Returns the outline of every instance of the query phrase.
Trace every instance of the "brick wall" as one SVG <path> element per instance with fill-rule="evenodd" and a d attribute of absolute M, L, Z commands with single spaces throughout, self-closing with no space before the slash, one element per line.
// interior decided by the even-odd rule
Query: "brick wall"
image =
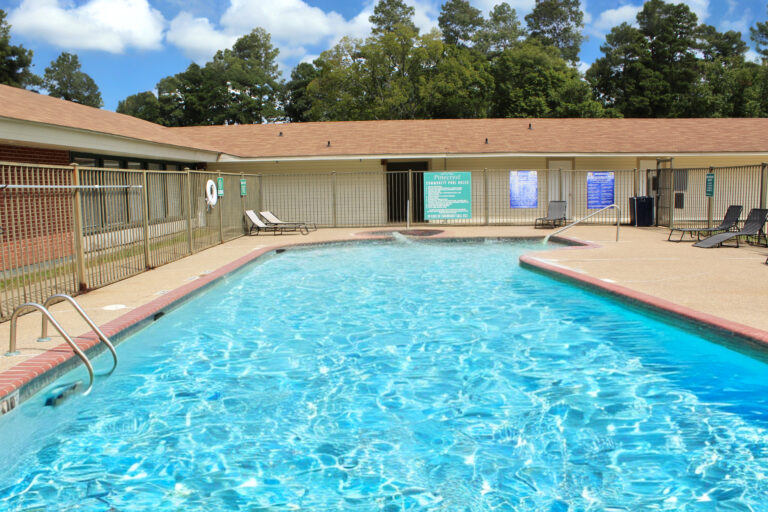
<path fill-rule="evenodd" d="M 0 161 L 37 164 L 46 165 L 59 165 L 64 166 L 70 164 L 69 151 L 28 147 L 5 145 L 0 145 Z"/>

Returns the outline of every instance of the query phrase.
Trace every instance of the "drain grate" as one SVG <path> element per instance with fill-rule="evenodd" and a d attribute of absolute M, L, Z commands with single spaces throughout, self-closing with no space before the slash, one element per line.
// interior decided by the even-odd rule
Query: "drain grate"
<path fill-rule="evenodd" d="M 10 395 L 0 400 L 0 416 L 1 416 L 15 409 L 19 402 L 19 392 L 15 391 Z"/>

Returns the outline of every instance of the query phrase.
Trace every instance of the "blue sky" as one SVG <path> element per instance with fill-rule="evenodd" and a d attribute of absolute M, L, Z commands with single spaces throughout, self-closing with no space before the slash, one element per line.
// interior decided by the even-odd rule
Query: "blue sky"
<path fill-rule="evenodd" d="M 182 71 L 193 61 L 203 64 L 219 49 L 230 47 L 238 37 L 259 25 L 271 33 L 273 44 L 280 49 L 279 63 L 284 77 L 288 77 L 292 68 L 303 60 L 310 60 L 344 36 L 366 37 L 370 30 L 368 19 L 373 10 L 375 1 L 309 0 L 0 0 L 0 8 L 6 11 L 11 27 L 11 42 L 34 50 L 34 71 L 39 74 L 64 50 L 79 55 L 83 70 L 95 80 L 101 91 L 106 109 L 114 110 L 119 100 L 136 93 L 153 89 L 161 78 Z M 585 35 L 589 38 L 582 46 L 580 67 L 584 69 L 600 55 L 599 48 L 609 30 L 624 21 L 633 22 L 643 0 L 582 0 L 582 8 L 585 12 Z M 684 0 L 701 20 L 721 30 L 739 30 L 749 44 L 749 27 L 768 18 L 765 0 Z M 404 0 L 416 8 L 416 23 L 424 31 L 436 26 L 442 0 Z M 536 0 L 507 0 L 522 20 L 532 8 Z M 487 13 L 499 0 L 470 0 L 471 4 Z"/>

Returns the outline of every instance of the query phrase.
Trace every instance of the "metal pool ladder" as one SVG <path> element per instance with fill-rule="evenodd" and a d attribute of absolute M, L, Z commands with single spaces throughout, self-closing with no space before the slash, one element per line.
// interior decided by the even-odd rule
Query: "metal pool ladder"
<path fill-rule="evenodd" d="M 17 317 L 23 312 L 31 308 L 38 310 L 42 313 L 41 336 L 37 341 L 50 341 L 47 336 L 48 322 L 50 322 L 86 367 L 89 375 L 89 384 L 83 395 L 89 394 L 92 388 L 94 380 L 94 372 L 92 364 L 86 355 L 77 345 L 59 323 L 58 323 L 47 308 L 56 300 L 69 302 L 97 335 L 100 341 L 104 343 L 112 354 L 113 366 L 106 375 L 111 374 L 116 368 L 118 361 L 117 355 L 113 344 L 71 296 L 64 294 L 53 294 L 42 304 L 31 302 L 22 304 L 15 308 L 10 320 L 10 332 L 9 351 L 4 355 L 9 356 L 19 355 L 16 346 Z"/>
<path fill-rule="evenodd" d="M 547 243 L 551 237 L 560 233 L 580 223 L 581 222 L 609 209 L 616 209 L 616 241 L 619 242 L 619 229 L 620 225 L 621 211 L 617 204 L 611 204 L 575 221 L 568 225 L 561 228 L 554 232 L 547 235 L 544 239 L 544 243 Z"/>

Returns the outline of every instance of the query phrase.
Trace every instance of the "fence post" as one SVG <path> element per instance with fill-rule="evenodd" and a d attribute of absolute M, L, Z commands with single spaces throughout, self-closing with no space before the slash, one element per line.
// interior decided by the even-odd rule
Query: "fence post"
<path fill-rule="evenodd" d="M 668 200 L 669 222 L 669 227 L 670 229 L 674 227 L 674 210 L 675 188 L 674 186 L 675 182 L 675 171 L 672 167 L 669 170 L 669 179 Z"/>
<path fill-rule="evenodd" d="M 707 227 L 712 229 L 713 214 L 712 210 L 713 200 L 713 196 L 707 196 Z M 714 173 L 714 168 L 710 165 L 709 170 L 710 173 Z"/>
<path fill-rule="evenodd" d="M 483 168 L 484 188 L 484 199 L 485 221 L 485 226 L 489 225 L 489 210 L 490 210 L 489 206 L 488 183 L 488 179 L 487 168 Z"/>
<path fill-rule="evenodd" d="M 226 196 L 222 195 L 223 196 L 219 196 L 217 203 L 219 211 L 219 227 L 220 243 L 224 243 L 223 230 L 223 201 Z M 217 180 L 222 177 L 221 172 L 217 169 Z M 223 177 L 222 179 L 222 190 L 223 188 Z M 218 189 L 217 192 L 218 195 Z"/>
<path fill-rule="evenodd" d="M 242 181 L 245 180 L 244 174 L 242 171 L 240 174 L 240 183 L 238 183 L 238 189 L 240 193 L 240 202 L 241 206 L 240 208 L 241 222 L 243 230 L 243 234 L 247 234 L 247 230 L 246 223 L 244 218 L 245 206 L 246 199 L 242 194 Z"/>
<path fill-rule="evenodd" d="M 191 182 L 191 178 L 190 169 L 188 167 L 184 168 L 186 174 L 186 184 L 187 206 L 187 248 L 190 255 L 193 253 L 192 218 L 192 201 Z"/>
<path fill-rule="evenodd" d="M 410 221 L 412 214 L 412 207 L 413 203 L 412 198 L 412 170 L 408 168 L 408 183 L 407 194 L 408 192 L 407 201 L 407 206 L 406 219 L 407 229 L 410 229 Z"/>
<path fill-rule="evenodd" d="M 332 171 L 332 224 L 335 229 L 337 226 L 337 190 L 336 171 Z"/>
<path fill-rule="evenodd" d="M 263 206 L 263 190 L 262 175 L 258 173 L 257 179 L 258 177 L 258 211 L 262 211 L 266 209 Z"/>
<path fill-rule="evenodd" d="M 760 198 L 760 208 L 765 209 L 768 201 L 768 163 L 763 162 L 761 166 L 761 175 Z"/>
<path fill-rule="evenodd" d="M 79 166 L 76 164 L 72 164 L 73 172 L 73 185 L 78 188 L 74 188 L 74 230 L 74 244 L 75 254 L 76 272 L 78 283 L 78 290 L 81 291 L 87 290 L 88 286 L 86 279 L 84 249 L 84 235 L 82 211 L 82 193 L 79 187 L 81 183 Z"/>
<path fill-rule="evenodd" d="M 633 195 L 634 197 L 638 197 L 639 187 L 639 176 L 638 169 L 634 167 L 633 172 Z"/>
<path fill-rule="evenodd" d="M 145 269 L 151 269 L 150 260 L 149 233 L 149 211 L 148 205 L 149 203 L 148 198 L 149 192 L 147 170 L 142 171 L 143 195 L 143 225 L 144 249 Z"/>

